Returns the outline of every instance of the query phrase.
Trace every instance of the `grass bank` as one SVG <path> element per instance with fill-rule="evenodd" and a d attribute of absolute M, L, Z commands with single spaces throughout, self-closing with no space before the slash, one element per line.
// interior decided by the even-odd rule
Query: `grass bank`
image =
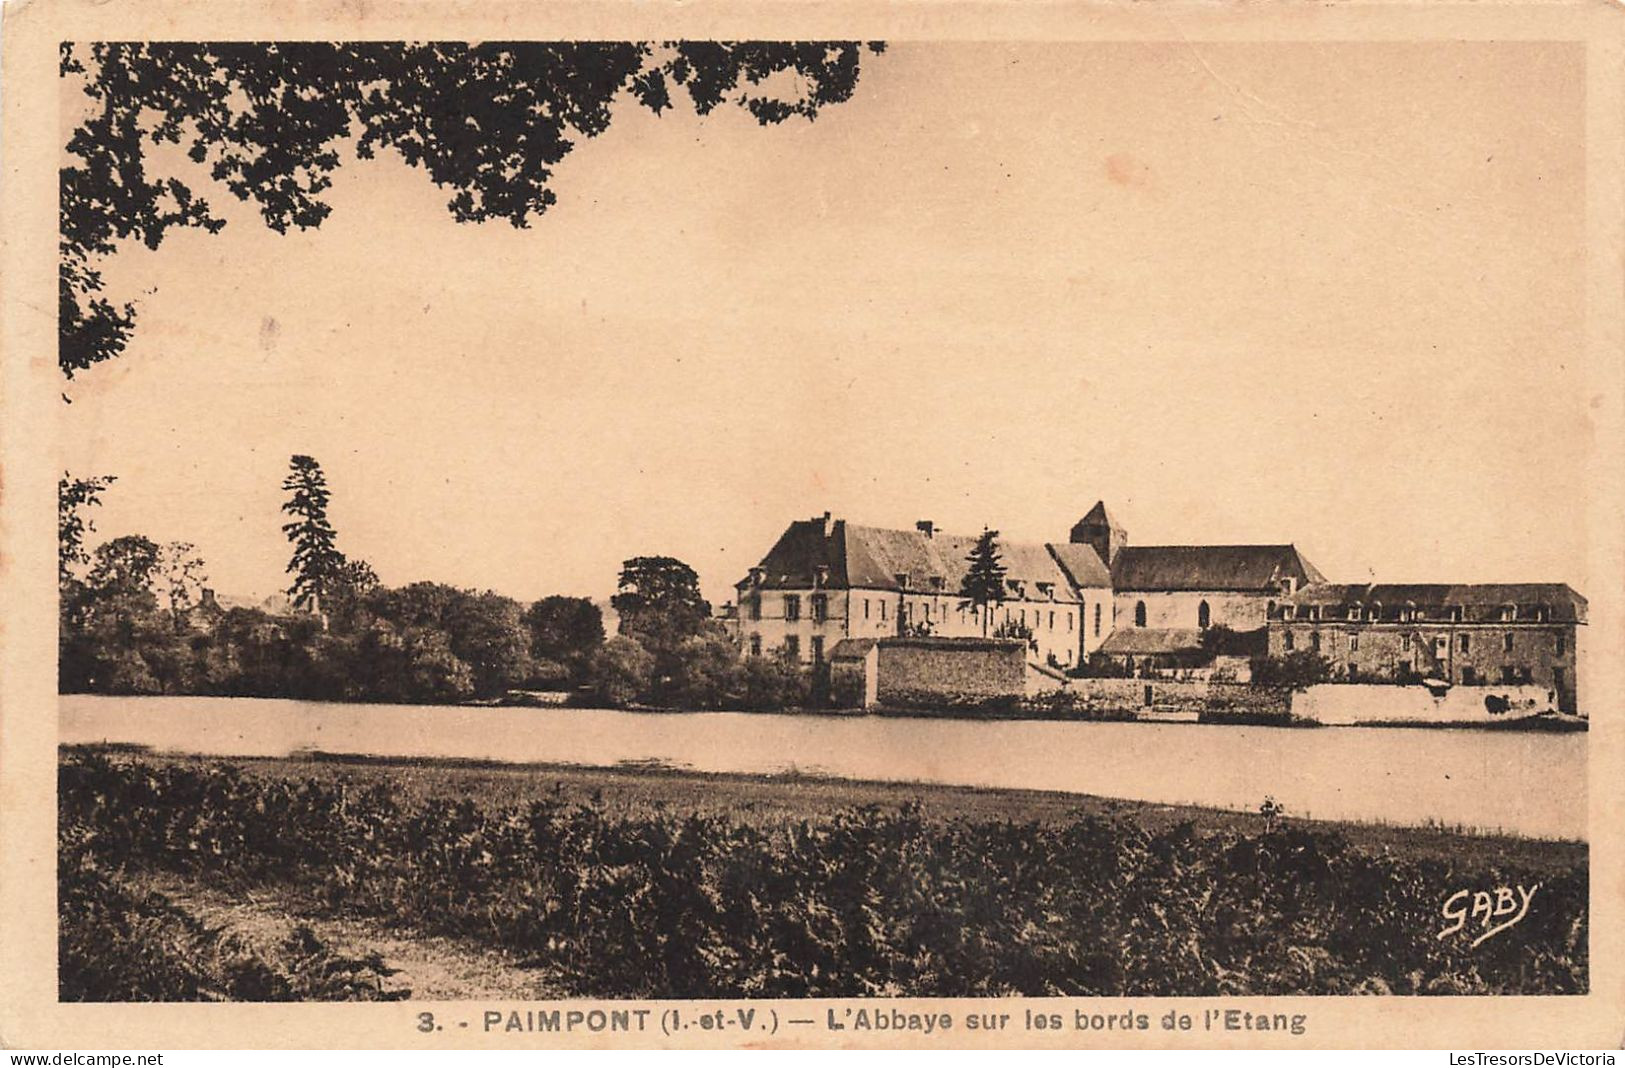
<path fill-rule="evenodd" d="M 168 873 L 197 884 L 277 890 L 328 912 L 506 953 L 536 971 L 557 996 L 1133 995 L 1407 993 L 1569 994 L 1587 989 L 1587 865 L 1571 844 L 1526 843 L 1522 858 L 1508 858 L 1499 840 L 1372 828 L 1363 843 L 1327 826 L 1259 827 L 1259 818 L 1044 794 L 686 774 L 654 770 L 525 769 L 314 760 L 243 763 L 65 752 L 58 781 L 64 879 L 89 871 L 138 882 L 143 873 Z M 94 894 L 63 894 L 63 940 L 102 942 L 100 957 L 76 956 L 62 992 L 99 990 L 96 968 L 131 974 L 130 963 L 165 951 L 96 918 L 118 912 Z M 1539 882 L 1539 905 L 1518 925 L 1476 947 L 1464 938 L 1439 939 L 1440 905 L 1455 890 Z"/>

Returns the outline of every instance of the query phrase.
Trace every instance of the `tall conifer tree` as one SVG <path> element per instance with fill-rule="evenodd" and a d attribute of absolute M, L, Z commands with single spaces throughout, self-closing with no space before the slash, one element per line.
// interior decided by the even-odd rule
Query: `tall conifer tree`
<path fill-rule="evenodd" d="M 985 528 L 967 557 L 969 565 L 958 594 L 977 606 L 981 618 L 984 637 L 987 633 L 991 606 L 1004 602 L 1006 570 L 1002 563 L 998 548 L 998 531 Z"/>
<path fill-rule="evenodd" d="M 313 457 L 295 454 L 290 460 L 290 472 L 281 487 L 291 495 L 281 509 L 294 519 L 281 527 L 294 548 L 287 572 L 295 576 L 288 592 L 295 608 L 319 612 L 329 587 L 345 558 L 336 548 L 336 534 L 327 517 L 327 508 L 330 496 L 322 469 Z"/>

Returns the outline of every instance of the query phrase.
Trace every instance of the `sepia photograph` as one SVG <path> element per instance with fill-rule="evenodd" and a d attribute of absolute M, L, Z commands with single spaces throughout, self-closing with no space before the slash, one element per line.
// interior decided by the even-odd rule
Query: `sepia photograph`
<path fill-rule="evenodd" d="M 1620 582 L 1612 439 L 1617 406 L 1595 346 L 1587 41 L 1578 33 L 1316 40 L 893 33 L 656 35 L 64 36 L 39 156 L 57 171 L 55 361 L 33 406 L 55 444 L 39 452 L 57 485 L 57 600 L 6 626 L 56 640 L 53 766 L 55 832 L 52 995 L 58 1003 L 400 1002 L 411 1032 L 705 1041 L 1096 1040 L 1192 1029 L 1234 1042 L 1314 1039 L 1304 998 L 1584 1000 L 1595 992 L 1593 937 L 1593 858 L 1594 722 L 1614 717 Z"/>

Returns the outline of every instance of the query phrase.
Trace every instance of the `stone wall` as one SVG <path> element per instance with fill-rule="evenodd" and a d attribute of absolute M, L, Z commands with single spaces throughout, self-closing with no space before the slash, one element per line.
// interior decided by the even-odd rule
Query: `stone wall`
<path fill-rule="evenodd" d="M 1291 694 L 1231 682 L 1183 681 L 1151 679 L 1082 678 L 1072 680 L 1069 688 L 1084 707 L 1101 710 L 1166 713 L 1186 713 L 1235 712 L 1285 716 L 1291 711 Z"/>
<path fill-rule="evenodd" d="M 1000 699 L 1018 699 L 1025 693 L 1027 648 L 1022 641 L 987 639 L 885 639 L 877 644 L 877 695 L 880 705 L 900 707 L 949 707 L 982 703 Z"/>
<path fill-rule="evenodd" d="M 1377 723 L 1480 724 L 1498 722 L 1556 708 L 1558 694 L 1546 687 L 1516 685 L 1512 686 L 1452 687 L 1437 696 L 1425 687 L 1376 684 L 1327 684 L 1310 687 L 1295 697 L 1294 712 L 1305 718 L 1331 725 Z"/>

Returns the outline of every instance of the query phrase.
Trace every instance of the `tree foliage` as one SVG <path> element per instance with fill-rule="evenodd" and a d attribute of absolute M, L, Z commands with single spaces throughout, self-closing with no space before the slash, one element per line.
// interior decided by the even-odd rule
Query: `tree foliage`
<path fill-rule="evenodd" d="M 295 454 L 290 460 L 290 471 L 281 486 L 290 495 L 280 510 L 294 518 L 281 528 L 294 548 L 287 570 L 294 578 L 288 592 L 296 608 L 318 611 L 344 560 L 336 545 L 336 534 L 327 516 L 330 495 L 322 468 L 313 457 Z"/>
<path fill-rule="evenodd" d="M 66 144 L 72 162 L 60 169 L 59 363 L 66 377 L 124 352 L 135 325 L 134 304 L 107 298 L 98 262 L 131 239 L 155 250 L 176 227 L 218 232 L 225 224 L 202 193 L 211 184 L 256 207 L 266 225 L 278 233 L 320 226 L 331 210 L 324 199 L 346 144 L 363 160 L 389 149 L 450 194 L 447 207 L 460 223 L 500 219 L 522 228 L 554 204 L 553 170 L 577 144 L 609 129 L 618 99 L 628 98 L 658 114 L 676 106 L 679 90 L 701 116 L 726 103 L 744 107 L 764 126 L 798 116 L 811 121 L 827 106 L 849 100 L 859 79 L 861 47 L 857 42 L 569 42 L 110 42 L 61 45 L 61 75 L 81 82 L 91 110 Z M 180 174 L 157 173 L 156 148 L 181 145 L 194 168 Z"/>
<path fill-rule="evenodd" d="M 535 602 L 527 609 L 523 621 L 531 634 L 530 654 L 539 663 L 557 664 L 573 682 L 581 679 L 593 654 L 605 639 L 602 610 L 587 597 L 549 596 Z"/>
<path fill-rule="evenodd" d="M 600 701 L 609 707 L 624 707 L 643 699 L 648 693 L 654 670 L 654 657 L 634 638 L 618 635 L 604 643 L 592 656 L 591 672 L 595 694 Z"/>
<path fill-rule="evenodd" d="M 160 549 L 156 571 L 158 585 L 176 628 L 180 629 L 188 612 L 198 603 L 207 579 L 204 561 L 190 542 L 169 542 Z"/>
<path fill-rule="evenodd" d="M 686 563 L 669 556 L 641 556 L 625 560 L 619 576 L 617 591 L 610 602 L 619 616 L 619 634 L 639 640 L 657 658 L 656 670 L 660 675 L 670 672 L 677 647 L 687 639 L 701 634 L 711 626 L 711 605 L 701 594 L 697 572 Z"/>
<path fill-rule="evenodd" d="M 962 580 L 959 595 L 975 605 L 982 619 L 984 637 L 986 634 L 990 607 L 1002 603 L 1005 598 L 1005 572 L 998 546 L 998 531 L 985 528 L 967 556 L 968 568 Z"/>
<path fill-rule="evenodd" d="M 88 564 L 90 560 L 85 545 L 86 537 L 95 530 L 94 521 L 86 514 L 85 509 L 100 505 L 101 495 L 116 480 L 116 476 L 98 476 L 87 478 L 75 478 L 66 470 L 59 481 L 59 585 L 65 587 L 74 577 L 74 569 Z"/>
<path fill-rule="evenodd" d="M 1260 657 L 1252 663 L 1252 681 L 1254 685 L 1280 689 L 1302 690 L 1309 686 L 1329 681 L 1332 676 L 1332 666 L 1330 660 L 1311 650 L 1298 650 L 1279 657 Z"/>

